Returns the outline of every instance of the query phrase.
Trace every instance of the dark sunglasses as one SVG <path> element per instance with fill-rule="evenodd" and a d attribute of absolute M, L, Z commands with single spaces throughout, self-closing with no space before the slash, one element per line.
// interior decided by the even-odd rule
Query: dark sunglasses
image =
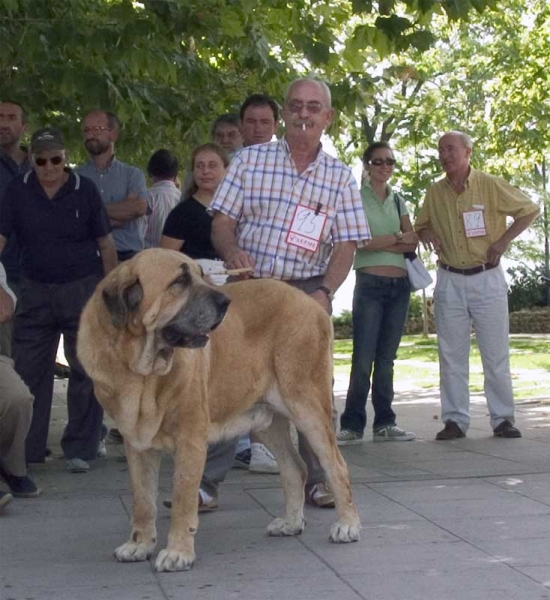
<path fill-rule="evenodd" d="M 370 162 L 369 160 L 369 165 L 373 165 L 376 167 L 380 167 L 383 165 L 387 165 L 385 166 L 391 167 L 395 166 L 396 161 L 395 158 L 373 158 Z"/>
<path fill-rule="evenodd" d="M 395 166 L 396 164 L 396 160 L 394 159 L 389 158 L 383 159 L 379 158 L 377 159 L 373 159 L 368 163 L 374 166 L 381 166 L 385 164 L 387 166 Z"/>
<path fill-rule="evenodd" d="M 46 166 L 45 165 L 49 162 L 53 165 L 57 165 L 61 164 L 64 160 L 62 156 L 54 156 L 50 158 L 45 158 L 41 157 L 35 158 L 35 164 L 40 167 Z"/>

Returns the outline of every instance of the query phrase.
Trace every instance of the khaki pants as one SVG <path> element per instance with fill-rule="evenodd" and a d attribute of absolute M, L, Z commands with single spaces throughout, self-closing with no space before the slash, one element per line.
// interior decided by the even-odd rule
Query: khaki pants
<path fill-rule="evenodd" d="M 14 317 L 14 316 L 13 314 L 12 317 L 7 323 L 0 324 L 0 355 L 6 357 L 13 358 L 12 347 Z M 19 282 L 8 281 L 8 285 L 15 294 L 18 299 L 19 296 Z"/>
<path fill-rule="evenodd" d="M 5 356 L 0 355 L 0 462 L 2 467 L 14 476 L 22 477 L 26 475 L 25 442 L 32 418 L 33 397 L 28 388 L 16 372 L 11 359 Z"/>

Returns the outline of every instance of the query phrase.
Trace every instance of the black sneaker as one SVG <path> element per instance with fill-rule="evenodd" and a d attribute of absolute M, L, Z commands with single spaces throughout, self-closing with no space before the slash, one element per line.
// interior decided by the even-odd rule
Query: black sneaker
<path fill-rule="evenodd" d="M 0 476 L 6 483 L 10 489 L 12 496 L 20 498 L 31 498 L 39 496 L 41 492 L 37 487 L 35 483 L 28 475 L 24 476 L 16 476 L 12 475 L 0 467 Z"/>
<path fill-rule="evenodd" d="M 54 377 L 58 379 L 65 379 L 69 378 L 70 373 L 70 369 L 71 368 L 66 365 L 59 363 L 55 363 L 54 373 Z"/>
<path fill-rule="evenodd" d="M 251 449 L 249 448 L 240 452 L 235 455 L 233 463 L 232 468 L 239 469 L 248 469 L 250 464 L 251 456 Z"/>

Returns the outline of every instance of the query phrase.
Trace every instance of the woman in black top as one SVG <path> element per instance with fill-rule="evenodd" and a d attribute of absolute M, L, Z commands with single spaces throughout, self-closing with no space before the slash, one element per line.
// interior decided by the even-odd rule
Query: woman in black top
<path fill-rule="evenodd" d="M 212 218 L 206 211 L 224 174 L 229 162 L 226 152 L 214 142 L 198 146 L 192 153 L 192 169 L 194 181 L 194 186 L 189 197 L 175 207 L 168 216 L 164 227 L 160 246 L 163 248 L 181 251 L 193 259 L 219 259 L 211 241 L 211 230 Z"/>

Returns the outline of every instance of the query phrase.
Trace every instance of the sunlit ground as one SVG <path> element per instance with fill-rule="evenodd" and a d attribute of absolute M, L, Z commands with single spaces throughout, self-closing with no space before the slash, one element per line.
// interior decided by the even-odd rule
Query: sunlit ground
<path fill-rule="evenodd" d="M 516 399 L 550 399 L 550 337 L 515 337 L 510 340 L 510 359 L 513 382 Z M 439 368 L 436 336 L 424 339 L 420 336 L 405 336 L 402 341 L 395 364 L 395 381 L 396 389 L 429 389 L 439 387 Z M 352 340 L 336 340 L 335 345 L 335 372 L 341 376 L 349 376 L 352 348 Z M 479 350 L 473 337 L 471 348 L 470 371 L 470 389 L 472 393 L 483 392 L 483 374 Z"/>

